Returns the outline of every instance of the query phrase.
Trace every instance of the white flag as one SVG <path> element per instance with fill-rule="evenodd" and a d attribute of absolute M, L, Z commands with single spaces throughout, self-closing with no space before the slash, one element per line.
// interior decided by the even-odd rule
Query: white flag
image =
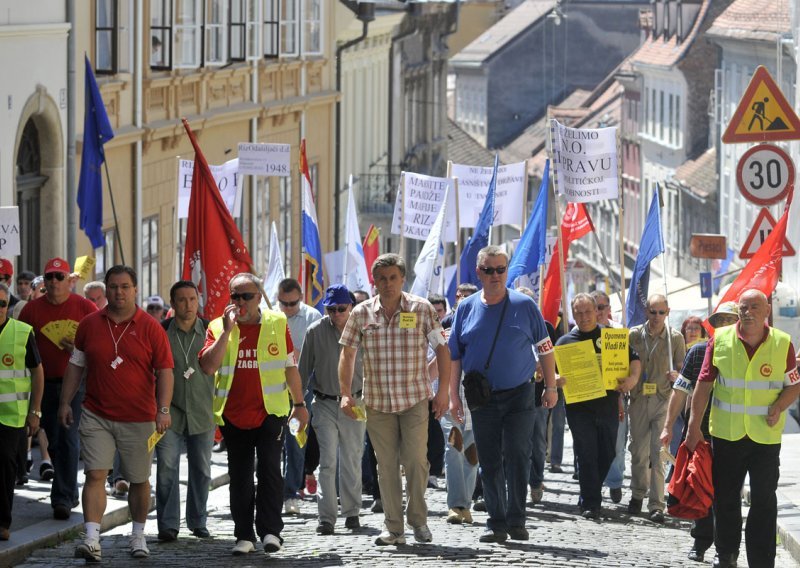
<path fill-rule="evenodd" d="M 279 283 L 285 278 L 285 274 L 275 222 L 272 222 L 270 241 L 268 264 L 266 273 L 263 281 L 264 289 L 272 305 L 276 306 Z"/>
<path fill-rule="evenodd" d="M 447 197 L 449 192 L 449 186 L 445 191 L 443 203 L 419 255 L 414 267 L 415 279 L 410 291 L 413 294 L 426 298 L 433 292 L 438 290 L 438 282 L 437 273 L 441 276 L 443 255 L 442 234 L 448 207 Z"/>
<path fill-rule="evenodd" d="M 344 268 L 345 284 L 350 291 L 361 290 L 370 290 L 368 274 L 362 245 L 357 215 L 352 179 L 351 175 L 345 231 L 345 253 Z"/>

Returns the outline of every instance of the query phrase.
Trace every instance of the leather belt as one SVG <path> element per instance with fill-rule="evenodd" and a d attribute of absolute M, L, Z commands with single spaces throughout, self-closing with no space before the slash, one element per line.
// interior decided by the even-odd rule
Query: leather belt
<path fill-rule="evenodd" d="M 313 390 L 313 394 L 318 398 L 324 400 L 334 400 L 340 403 L 342 396 L 337 396 L 329 395 L 321 392 L 317 390 Z M 353 394 L 355 398 L 360 398 L 363 391 L 359 391 Z"/>

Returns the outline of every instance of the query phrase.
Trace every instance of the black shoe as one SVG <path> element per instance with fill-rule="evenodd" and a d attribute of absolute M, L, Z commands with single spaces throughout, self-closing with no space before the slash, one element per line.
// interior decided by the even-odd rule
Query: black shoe
<path fill-rule="evenodd" d="M 352 516 L 346 518 L 345 525 L 346 528 L 352 530 L 361 528 L 359 517 L 360 516 L 356 515 Z"/>
<path fill-rule="evenodd" d="M 550 472 L 553 473 L 564 473 L 563 468 L 559 465 L 554 464 L 550 466 Z"/>
<path fill-rule="evenodd" d="M 659 510 L 654 510 L 649 513 L 649 520 L 653 522 L 663 524 L 665 521 L 664 513 Z"/>
<path fill-rule="evenodd" d="M 518 540 L 525 541 L 529 540 L 529 534 L 528 530 L 524 527 L 516 526 L 518 527 L 508 527 L 508 537 L 513 540 Z"/>
<path fill-rule="evenodd" d="M 32 469 L 33 465 L 33 460 L 29 458 L 26 461 L 26 472 L 29 474 Z"/>
<path fill-rule="evenodd" d="M 40 466 L 39 472 L 41 481 L 52 481 L 54 477 L 54 468 L 51 463 L 47 462 L 43 462 Z"/>
<path fill-rule="evenodd" d="M 54 519 L 59 520 L 69 520 L 71 513 L 71 509 L 64 505 L 55 505 L 53 508 L 53 515 Z"/>
<path fill-rule="evenodd" d="M 481 498 L 479 498 L 474 501 L 472 509 L 475 511 L 483 512 L 487 512 L 485 501 Z"/>
<path fill-rule="evenodd" d="M 708 547 L 699 546 L 696 542 L 692 548 L 688 553 L 687 558 L 692 561 L 699 562 L 704 562 L 704 555 Z"/>
<path fill-rule="evenodd" d="M 21 476 L 17 476 L 16 485 L 18 486 L 22 486 L 26 485 L 29 481 L 29 479 L 28 475 L 19 475 Z"/>
<path fill-rule="evenodd" d="M 203 527 L 199 527 L 201 528 L 196 528 L 192 530 L 192 534 L 196 537 L 205 539 L 206 538 L 210 538 L 210 534 L 207 528 Z"/>
<path fill-rule="evenodd" d="M 596 520 L 600 518 L 600 509 L 588 509 L 581 512 L 583 518 L 591 520 Z"/>
<path fill-rule="evenodd" d="M 713 568 L 737 568 L 738 553 L 728 554 L 720 554 L 718 553 L 715 557 L 712 564 Z"/>
<path fill-rule="evenodd" d="M 220 453 L 221 452 L 226 451 L 226 443 L 224 439 L 214 445 L 212 449 L 212 452 L 216 453 Z"/>
<path fill-rule="evenodd" d="M 479 538 L 479 541 L 485 543 L 503 543 L 507 541 L 508 536 L 506 532 L 502 531 L 495 531 L 487 528 Z"/>
<path fill-rule="evenodd" d="M 617 504 L 621 502 L 622 496 L 622 489 L 620 488 L 611 488 L 610 491 L 610 496 L 613 503 Z"/>
<path fill-rule="evenodd" d="M 383 513 L 384 511 L 382 504 L 382 502 L 380 498 L 376 498 L 378 499 L 375 499 L 371 508 L 371 512 L 376 513 Z"/>
<path fill-rule="evenodd" d="M 575 480 L 579 480 L 579 473 L 577 471 L 572 474 L 572 479 Z"/>
<path fill-rule="evenodd" d="M 643 500 L 634 498 L 631 499 L 628 505 L 627 510 L 629 514 L 638 514 L 642 511 Z"/>
<path fill-rule="evenodd" d="M 317 534 L 324 535 L 334 535 L 334 528 L 332 524 L 327 522 L 320 522 L 316 529 Z"/>
<path fill-rule="evenodd" d="M 172 542 L 177 541 L 178 537 L 178 530 L 172 529 L 166 529 L 158 531 L 158 538 L 157 536 L 159 542 Z"/>

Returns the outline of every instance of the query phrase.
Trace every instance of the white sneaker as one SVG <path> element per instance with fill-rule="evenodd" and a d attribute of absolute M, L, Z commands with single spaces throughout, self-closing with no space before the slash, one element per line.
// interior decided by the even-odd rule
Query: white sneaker
<path fill-rule="evenodd" d="M 375 539 L 375 544 L 379 546 L 394 545 L 402 545 L 406 544 L 405 534 L 401 533 L 395 533 L 385 530 Z"/>
<path fill-rule="evenodd" d="M 299 500 L 290 498 L 285 501 L 284 506 L 284 513 L 287 515 L 297 515 L 300 513 Z"/>
<path fill-rule="evenodd" d="M 246 540 L 238 540 L 232 550 L 233 555 L 242 555 L 254 552 L 255 547 L 252 541 Z"/>
<path fill-rule="evenodd" d="M 427 524 L 417 527 L 413 527 L 409 524 L 409 528 L 412 528 L 414 535 L 415 541 L 422 543 L 428 543 L 432 541 L 432 534 L 427 525 Z"/>
<path fill-rule="evenodd" d="M 74 554 L 75 558 L 83 558 L 88 562 L 101 562 L 102 558 L 101 548 L 99 540 L 91 540 L 87 538 L 77 546 Z"/>
<path fill-rule="evenodd" d="M 149 551 L 144 534 L 132 534 L 129 539 L 131 556 L 135 558 L 147 558 L 149 555 Z"/>
<path fill-rule="evenodd" d="M 280 551 L 282 546 L 280 539 L 276 536 L 271 534 L 266 534 L 262 541 L 265 554 L 268 554 Z"/>

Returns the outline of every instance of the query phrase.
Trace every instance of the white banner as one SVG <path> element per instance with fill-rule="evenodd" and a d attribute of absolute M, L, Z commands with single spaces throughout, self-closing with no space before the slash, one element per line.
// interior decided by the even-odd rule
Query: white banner
<path fill-rule="evenodd" d="M 238 144 L 239 173 L 243 175 L 258 175 L 287 177 L 291 175 L 290 161 L 291 157 L 291 148 L 289 144 L 262 143 L 247 143 L 243 142 Z"/>
<path fill-rule="evenodd" d="M 484 204 L 493 172 L 493 167 L 482 167 L 456 164 L 452 164 L 451 175 L 458 178 L 459 223 L 461 228 L 474 228 Z M 496 189 L 494 226 L 505 224 L 522 225 L 524 210 L 525 182 L 525 162 L 498 166 Z"/>
<path fill-rule="evenodd" d="M 617 158 L 616 127 L 593 129 L 578 129 L 567 127 L 553 120 L 553 138 L 554 166 L 556 173 L 556 186 L 559 194 L 564 195 L 567 201 L 584 203 L 618 198 L 618 165 Z"/>
<path fill-rule="evenodd" d="M 344 265 L 346 249 L 340 249 L 338 250 L 323 254 L 323 262 L 325 266 L 325 270 L 327 275 L 327 280 L 328 286 L 335 284 L 345 284 Z"/>
<path fill-rule="evenodd" d="M 241 216 L 242 190 L 239 180 L 238 165 L 238 159 L 233 159 L 221 165 L 208 165 L 228 210 L 235 219 Z M 178 159 L 178 218 L 183 219 L 188 217 L 194 161 L 190 160 Z"/>
<path fill-rule="evenodd" d="M 457 235 L 455 219 L 455 200 L 450 179 L 434 177 L 408 172 L 404 172 L 405 191 L 398 191 L 391 230 L 392 234 L 401 234 L 401 195 L 404 195 L 404 216 L 402 220 L 404 224 L 403 237 L 425 241 L 435 221 L 446 195 L 448 200 L 447 217 L 442 238 L 444 242 L 455 242 Z M 445 192 L 449 186 L 451 191 Z"/>
<path fill-rule="evenodd" d="M 21 254 L 19 210 L 17 206 L 9 206 L 5 207 L 0 207 L 0 256 L 9 259 L 14 256 Z"/>

